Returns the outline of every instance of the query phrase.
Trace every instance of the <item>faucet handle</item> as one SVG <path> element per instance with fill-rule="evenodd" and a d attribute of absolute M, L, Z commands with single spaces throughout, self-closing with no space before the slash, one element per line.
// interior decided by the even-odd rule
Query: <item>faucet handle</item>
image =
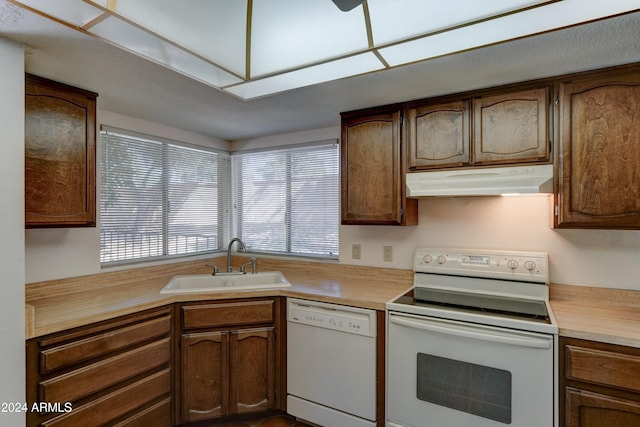
<path fill-rule="evenodd" d="M 257 260 L 258 259 L 254 257 L 250 257 L 248 262 L 245 263 L 240 266 L 240 272 L 244 274 L 246 274 L 246 267 L 251 264 L 252 270 L 252 274 L 256 274 L 257 266 L 256 267 Z"/>
<path fill-rule="evenodd" d="M 211 263 L 206 263 L 205 266 L 211 267 L 213 268 L 212 275 L 216 275 L 218 272 L 219 271 L 217 266 Z"/>

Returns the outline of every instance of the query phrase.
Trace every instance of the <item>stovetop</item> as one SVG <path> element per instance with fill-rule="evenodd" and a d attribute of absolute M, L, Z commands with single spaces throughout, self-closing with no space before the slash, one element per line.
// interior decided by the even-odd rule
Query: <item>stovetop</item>
<path fill-rule="evenodd" d="M 454 312 L 473 314 L 483 316 L 503 317 L 509 319 L 518 319 L 524 321 L 528 321 L 549 324 L 551 323 L 547 308 L 544 301 L 526 302 L 526 304 L 531 304 L 531 310 L 526 312 L 522 311 L 514 311 L 507 308 L 504 309 L 492 308 L 480 305 L 473 305 L 461 304 L 450 302 L 435 301 L 420 299 L 416 299 L 413 290 L 392 301 L 393 303 L 407 305 L 414 307 L 426 309 L 431 309 L 446 310 Z"/>
<path fill-rule="evenodd" d="M 428 316 L 524 330 L 557 333 L 557 328 L 548 301 L 548 267 L 547 254 L 538 252 L 513 252 L 417 247 L 414 259 L 414 289 L 408 293 L 387 304 L 387 309 L 421 316 Z"/>

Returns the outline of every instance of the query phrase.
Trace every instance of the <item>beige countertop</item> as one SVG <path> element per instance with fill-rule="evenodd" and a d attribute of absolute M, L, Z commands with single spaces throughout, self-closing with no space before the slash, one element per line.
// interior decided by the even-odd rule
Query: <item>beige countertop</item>
<path fill-rule="evenodd" d="M 302 262 L 291 262 L 267 259 L 259 259 L 258 266 L 260 271 L 281 271 L 292 284 L 291 288 L 278 290 L 226 292 L 222 293 L 163 295 L 158 293 L 174 275 L 207 273 L 211 270 L 204 266 L 205 261 L 194 261 L 106 273 L 30 284 L 26 286 L 26 339 L 32 338 L 176 302 L 267 296 L 290 296 L 384 311 L 386 302 L 408 291 L 412 286 L 412 272 L 408 270 L 389 269 L 341 265 L 334 263 Z"/>
<path fill-rule="evenodd" d="M 174 275 L 210 273 L 203 260 L 103 273 L 94 275 L 29 284 L 26 288 L 26 339 L 32 338 L 176 302 L 264 296 L 291 296 L 379 310 L 385 310 L 385 303 L 406 292 L 412 287 L 412 271 L 406 270 L 354 266 L 331 263 L 286 261 L 261 258 L 258 263 L 260 271 L 281 271 L 292 284 L 291 288 L 281 290 L 251 291 L 180 295 L 162 295 L 158 293 Z M 551 306 L 562 336 L 640 347 L 640 292 L 636 291 L 564 285 L 551 285 Z"/>
<path fill-rule="evenodd" d="M 636 347 L 640 348 L 640 291 L 564 285 L 551 285 L 551 301 L 552 310 L 559 327 L 559 334 L 562 336 Z"/>

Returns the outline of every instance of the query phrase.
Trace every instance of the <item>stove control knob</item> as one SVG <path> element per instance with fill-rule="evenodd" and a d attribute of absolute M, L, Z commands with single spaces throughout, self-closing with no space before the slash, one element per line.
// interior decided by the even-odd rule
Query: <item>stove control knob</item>
<path fill-rule="evenodd" d="M 439 255 L 436 260 L 437 260 L 438 264 L 444 264 L 446 261 L 446 257 L 443 255 Z"/>
<path fill-rule="evenodd" d="M 507 265 L 511 270 L 515 270 L 519 265 L 518 261 L 514 260 L 515 259 L 510 259 L 509 261 L 508 259 Z"/>
<path fill-rule="evenodd" d="M 536 266 L 536 263 L 533 261 L 529 260 L 524 263 L 524 266 L 526 270 L 531 271 L 535 270 Z"/>
<path fill-rule="evenodd" d="M 430 255 L 424 255 L 423 258 L 423 262 L 427 264 L 431 263 L 433 261 L 433 257 Z"/>

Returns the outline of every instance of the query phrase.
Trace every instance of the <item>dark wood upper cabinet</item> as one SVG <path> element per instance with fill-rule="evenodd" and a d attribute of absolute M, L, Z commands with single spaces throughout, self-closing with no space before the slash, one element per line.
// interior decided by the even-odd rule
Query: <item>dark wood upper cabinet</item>
<path fill-rule="evenodd" d="M 44 227 L 96 226 L 95 173 L 96 125 L 96 102 L 97 94 L 32 75 L 26 75 L 25 94 L 25 224 L 27 228 Z"/>
<path fill-rule="evenodd" d="M 550 158 L 549 127 L 548 121 L 549 115 L 549 86 L 535 89 L 525 90 L 490 96 L 477 97 L 473 101 L 474 122 L 473 151 L 473 165 L 490 165 L 537 162 L 549 162 Z"/>
<path fill-rule="evenodd" d="M 342 224 L 397 225 L 412 225 L 417 223 L 417 200 L 406 200 L 404 173 L 405 169 L 402 130 L 402 113 L 398 108 L 385 111 L 376 110 L 354 113 L 342 113 L 341 172 Z"/>
<path fill-rule="evenodd" d="M 559 86 L 559 127 L 560 155 L 557 162 L 559 183 L 558 204 L 554 224 L 561 228 L 599 228 L 640 229 L 640 66 L 634 66 L 581 76 L 562 81 Z"/>
<path fill-rule="evenodd" d="M 408 125 L 409 169 L 456 167 L 468 165 L 470 161 L 470 104 L 468 100 L 443 103 L 435 103 L 408 109 Z"/>
<path fill-rule="evenodd" d="M 540 162 L 547 163 L 551 161 L 550 140 L 550 85 L 547 81 L 543 86 L 503 89 L 499 88 L 413 102 L 407 109 L 408 121 L 409 171 L 419 170 L 535 163 Z"/>

